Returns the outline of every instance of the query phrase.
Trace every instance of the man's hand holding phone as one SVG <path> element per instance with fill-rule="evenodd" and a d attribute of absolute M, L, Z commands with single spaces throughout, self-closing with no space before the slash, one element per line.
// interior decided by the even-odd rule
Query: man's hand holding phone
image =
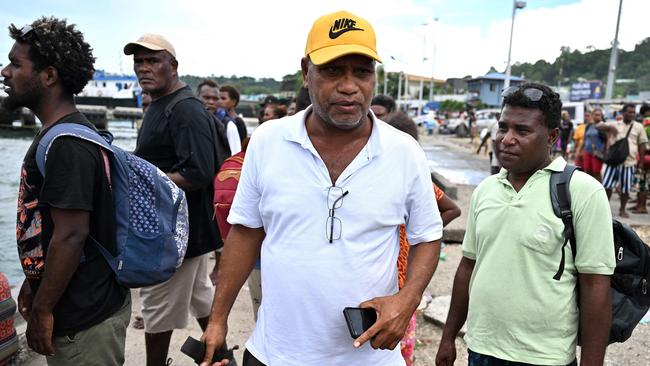
<path fill-rule="evenodd" d="M 377 322 L 354 341 L 354 347 L 359 348 L 369 340 L 373 349 L 394 349 L 403 337 L 411 317 L 419 304 L 419 300 L 401 291 L 393 296 L 379 297 L 366 301 L 359 305 L 360 308 L 373 308 L 377 313 Z"/>
<path fill-rule="evenodd" d="M 207 327 L 200 341 L 205 344 L 205 352 L 203 358 L 203 362 L 199 365 L 204 366 L 223 366 L 227 365 L 229 361 L 225 359 L 218 362 L 213 362 L 213 355 L 225 344 L 226 336 L 228 330 L 227 323 L 217 322 L 209 322 Z"/>

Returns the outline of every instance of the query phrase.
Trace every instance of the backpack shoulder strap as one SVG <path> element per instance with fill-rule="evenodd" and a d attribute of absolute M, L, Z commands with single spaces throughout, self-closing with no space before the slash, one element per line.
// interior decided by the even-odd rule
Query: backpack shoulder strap
<path fill-rule="evenodd" d="M 200 104 L 201 102 L 191 91 L 182 89 L 179 93 L 175 95 L 165 108 L 165 115 L 167 119 L 171 118 L 173 110 L 178 103 L 184 100 L 189 99 L 196 99 Z"/>
<path fill-rule="evenodd" d="M 565 246 L 569 242 L 574 258 L 576 255 L 576 242 L 573 221 L 573 215 L 571 209 L 571 197 L 569 184 L 572 176 L 577 167 L 572 165 L 567 164 L 562 172 L 552 172 L 550 180 L 550 191 L 552 207 L 555 215 L 561 219 L 564 225 L 564 229 L 563 234 L 564 238 L 564 242 L 562 246 L 562 256 L 559 268 L 553 279 L 560 280 L 564 270 L 565 264 Z"/>
<path fill-rule="evenodd" d="M 231 155 L 227 139 L 224 123 L 213 113 L 208 111 L 214 130 L 217 145 L 214 153 L 216 172 L 226 158 Z M 191 90 L 184 88 L 179 91 L 165 107 L 165 117 L 169 120 L 173 113 L 175 106 L 180 102 L 189 99 L 194 99 L 202 105 L 204 104 L 193 94 Z"/>
<path fill-rule="evenodd" d="M 41 175 L 45 176 L 45 164 L 47 159 L 47 155 L 51 146 L 56 139 L 63 136 L 70 136 L 82 139 L 94 143 L 107 150 L 112 152 L 111 146 L 107 138 L 102 135 L 97 131 L 87 126 L 76 123 L 61 123 L 50 128 L 41 139 L 37 147 L 36 154 L 36 161 L 38 169 Z"/>

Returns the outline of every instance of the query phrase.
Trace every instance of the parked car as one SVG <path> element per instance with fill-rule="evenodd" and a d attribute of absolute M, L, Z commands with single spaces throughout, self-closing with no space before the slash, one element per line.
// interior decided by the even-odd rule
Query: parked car
<path fill-rule="evenodd" d="M 423 127 L 429 131 L 429 134 L 438 133 L 439 126 L 440 124 L 439 120 L 435 115 L 435 111 L 430 111 L 429 113 L 412 118 L 416 124 Z"/>

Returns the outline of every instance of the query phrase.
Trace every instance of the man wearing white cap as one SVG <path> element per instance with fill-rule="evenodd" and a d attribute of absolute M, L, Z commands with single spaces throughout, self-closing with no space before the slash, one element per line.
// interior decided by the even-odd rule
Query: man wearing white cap
<path fill-rule="evenodd" d="M 416 141 L 377 119 L 369 109 L 375 82 L 375 61 L 381 61 L 376 52 L 375 32 L 367 21 L 349 12 L 342 11 L 323 16 L 316 20 L 309 34 L 302 66 L 303 76 L 313 104 L 304 111 L 280 121 L 268 121 L 257 129 L 249 145 L 239 185 L 228 220 L 232 225 L 222 256 L 224 264 L 219 268 L 218 286 L 208 327 L 203 336 L 206 346 L 205 365 L 209 364 L 215 349 L 223 344 L 227 331 L 227 318 L 236 297 L 257 259 L 261 254 L 263 299 L 254 331 L 247 343 L 243 362 L 244 366 L 377 365 L 405 365 L 397 346 L 437 265 L 442 227 L 433 192 L 426 157 Z M 375 309 L 377 322 L 356 339 L 350 337 L 343 311 L 346 306 Z M 398 291 L 397 268 L 400 224 L 405 224 L 412 248 L 407 282 Z"/>
<path fill-rule="evenodd" d="M 184 262 L 171 279 L 161 284 L 141 289 L 142 315 L 144 319 L 147 360 L 147 366 L 167 365 L 167 352 L 173 330 L 186 327 L 190 313 L 206 329 L 213 291 L 208 275 L 210 271 L 208 267 L 209 253 L 222 247 L 222 241 L 213 217 L 212 199 L 213 193 L 212 178 L 227 154 L 218 142 L 216 126 L 210 113 L 194 95 L 189 87 L 178 78 L 176 53 L 172 44 L 160 35 L 145 34 L 136 41 L 127 44 L 124 48 L 124 54 L 134 56 L 134 70 L 142 88 L 151 95 L 152 101 L 145 115 L 134 153 L 155 165 L 168 175 L 178 186 L 184 189 L 188 202 L 189 224 L 189 235 L 188 246 Z"/>

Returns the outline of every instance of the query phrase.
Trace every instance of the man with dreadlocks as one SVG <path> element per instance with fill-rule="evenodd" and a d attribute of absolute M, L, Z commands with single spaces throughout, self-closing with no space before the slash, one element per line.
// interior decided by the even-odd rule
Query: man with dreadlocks
<path fill-rule="evenodd" d="M 19 311 L 27 321 L 26 336 L 29 346 L 37 352 L 46 355 L 48 365 L 123 365 L 126 331 L 129 322 L 131 303 L 128 290 L 118 284 L 114 274 L 92 240 L 96 241 L 111 253 L 115 253 L 116 239 L 114 206 L 103 155 L 99 148 L 91 142 L 72 137 L 57 138 L 49 148 L 43 176 L 38 170 L 35 157 L 37 147 L 46 130 L 57 124 L 74 123 L 94 127 L 75 107 L 73 96 L 81 91 L 93 74 L 94 57 L 81 32 L 64 20 L 43 17 L 21 28 L 11 25 L 8 31 L 15 42 L 8 55 L 10 63 L 1 71 L 8 96 L 3 103 L 10 109 L 23 106 L 32 110 L 44 125 L 25 155 L 21 173 L 18 203 L 17 238 L 19 256 L 26 277 L 18 298 Z"/>

